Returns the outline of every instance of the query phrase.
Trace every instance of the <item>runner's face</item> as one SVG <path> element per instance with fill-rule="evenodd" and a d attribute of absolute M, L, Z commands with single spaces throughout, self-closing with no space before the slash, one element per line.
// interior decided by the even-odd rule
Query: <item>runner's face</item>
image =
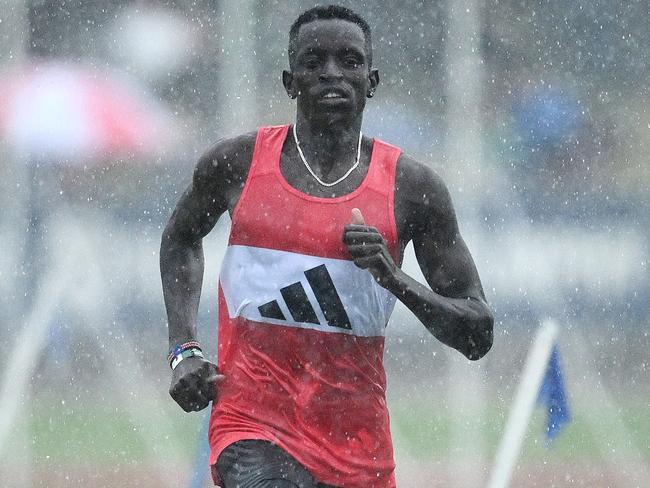
<path fill-rule="evenodd" d="M 351 22 L 340 19 L 311 21 L 300 28 L 297 40 L 297 50 L 290 84 L 293 91 L 297 96 L 298 110 L 309 119 L 317 123 L 329 124 L 346 121 L 350 122 L 362 115 L 368 91 L 375 86 L 376 73 L 369 68 L 364 34 L 359 26 Z"/>

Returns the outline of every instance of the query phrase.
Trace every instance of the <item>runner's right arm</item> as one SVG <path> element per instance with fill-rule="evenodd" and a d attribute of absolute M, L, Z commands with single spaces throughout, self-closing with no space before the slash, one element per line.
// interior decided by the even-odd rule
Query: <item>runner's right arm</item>
<path fill-rule="evenodd" d="M 203 278 L 204 262 L 202 240 L 212 229 L 222 214 L 232 208 L 238 197 L 245 180 L 243 165 L 250 162 L 250 136 L 241 136 L 234 139 L 225 140 L 216 144 L 201 157 L 195 169 L 191 183 L 180 199 L 163 233 L 160 252 L 160 266 L 164 298 L 167 312 L 170 348 L 183 343 L 197 340 L 196 322 Z M 205 408 L 216 395 L 216 382 L 221 378 L 215 365 L 207 360 L 197 357 L 191 357 L 181 361 L 172 374 L 170 394 L 185 411 L 196 411 Z"/>

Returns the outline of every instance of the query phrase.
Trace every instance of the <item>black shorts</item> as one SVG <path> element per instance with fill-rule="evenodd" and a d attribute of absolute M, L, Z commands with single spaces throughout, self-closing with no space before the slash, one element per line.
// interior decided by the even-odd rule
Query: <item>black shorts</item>
<path fill-rule="evenodd" d="M 332 486 L 317 482 L 305 467 L 282 449 L 268 441 L 256 440 L 242 440 L 229 445 L 220 455 L 215 466 L 223 488 L 336 488 Z"/>

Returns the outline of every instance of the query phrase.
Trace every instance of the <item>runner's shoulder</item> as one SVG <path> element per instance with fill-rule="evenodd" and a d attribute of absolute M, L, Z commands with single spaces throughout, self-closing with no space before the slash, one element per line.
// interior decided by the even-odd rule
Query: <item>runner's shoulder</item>
<path fill-rule="evenodd" d="M 248 133 L 229 138 L 220 139 L 207 149 L 199 159 L 195 172 L 195 178 L 205 178 L 212 181 L 238 183 L 245 181 L 252 159 L 257 132 Z"/>
<path fill-rule="evenodd" d="M 414 210 L 432 211 L 445 213 L 452 210 L 449 192 L 445 183 L 438 173 L 428 164 L 421 162 L 403 152 L 398 159 L 396 171 L 396 197 Z"/>

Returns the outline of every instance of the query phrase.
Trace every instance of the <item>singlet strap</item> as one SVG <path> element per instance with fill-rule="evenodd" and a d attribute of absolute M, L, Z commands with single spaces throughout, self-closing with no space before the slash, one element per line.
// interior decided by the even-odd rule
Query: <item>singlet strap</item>
<path fill-rule="evenodd" d="M 289 125 L 281 125 L 279 126 L 269 126 L 260 128 L 258 131 L 249 174 L 249 178 L 260 175 L 273 173 L 275 168 L 279 165 L 283 146 L 289 129 Z"/>
<path fill-rule="evenodd" d="M 372 159 L 366 176 L 367 180 L 367 186 L 374 190 L 384 194 L 390 196 L 394 193 L 395 185 L 396 165 L 402 151 L 397 147 L 375 138 L 373 141 Z"/>
<path fill-rule="evenodd" d="M 233 223 L 236 219 L 240 209 L 246 200 L 250 189 L 256 177 L 272 173 L 278 164 L 281 157 L 283 143 L 288 131 L 288 125 L 281 126 L 269 126 L 260 128 L 257 133 L 251 163 L 245 183 L 238 201 L 233 211 L 232 217 Z"/>

